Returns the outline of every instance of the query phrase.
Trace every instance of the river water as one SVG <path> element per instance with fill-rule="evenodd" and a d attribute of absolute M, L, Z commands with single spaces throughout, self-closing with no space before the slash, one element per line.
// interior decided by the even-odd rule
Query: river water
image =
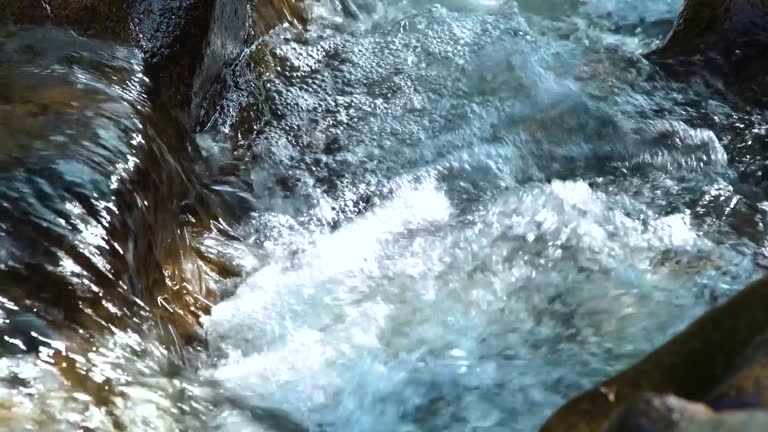
<path fill-rule="evenodd" d="M 205 320 L 215 364 L 206 372 L 241 398 L 284 409 L 308 425 L 343 431 L 532 431 L 563 401 L 642 356 L 702 311 L 760 273 L 762 197 L 752 194 L 756 161 L 736 150 L 752 143 L 734 135 L 746 114 L 735 112 L 700 88 L 668 81 L 639 57 L 667 33 L 681 2 L 577 1 L 459 1 L 356 3 L 363 19 L 353 24 L 318 6 L 314 27 L 299 40 L 274 35 L 276 73 L 263 88 L 271 109 L 261 129 L 249 136 L 236 121 L 213 122 L 235 140 L 253 162 L 254 208 L 259 210 L 239 229 L 263 254 L 255 272 Z M 243 430 L 248 422 L 234 413 L 219 420 L 222 430 Z"/>
<path fill-rule="evenodd" d="M 207 277 L 225 297 L 203 319 L 207 347 L 173 385 L 156 383 L 167 372 L 139 352 L 163 350 L 128 334 L 118 337 L 113 364 L 132 391 L 125 413 L 132 430 L 290 431 L 302 426 L 317 431 L 534 431 L 559 404 L 643 356 L 701 313 L 761 274 L 765 261 L 763 220 L 768 204 L 762 192 L 765 130 L 758 110 L 735 106 L 714 86 L 698 81 L 673 83 L 640 57 L 667 34 L 682 1 L 441 0 L 379 1 L 354 1 L 360 19 L 345 18 L 338 3 L 310 3 L 311 25 L 307 32 L 277 28 L 269 37 L 246 50 L 220 85 L 223 103 L 209 108 L 197 137 L 212 189 L 236 205 L 224 237 L 213 232 L 197 237 L 198 248 L 243 276 L 234 278 Z M 103 60 L 118 65 L 102 74 L 72 75 L 78 86 L 114 102 L 101 110 L 121 115 L 96 124 L 100 142 L 135 142 L 142 133 L 129 119 L 142 113 L 140 68 L 127 50 Z M 39 389 L 16 394 L 33 413 L 48 385 L 30 365 L 13 356 L 5 359 L 8 376 L 24 375 Z M 214 387 L 229 402 L 188 402 L 207 392 Z M 69 401 L 57 419 L 80 415 L 82 404 Z M 84 248 L 98 248 L 105 235 L 84 236 Z M 120 70 L 135 79 L 108 83 Z M 108 135 L 118 120 L 129 123 L 116 135 Z M 88 71 L 84 65 L 67 63 L 64 71 Z M 15 123 L 0 127 L 0 133 L 14 133 Z M 48 77 L 53 67 L 33 72 Z M 185 388 L 186 399 L 173 399 Z"/>

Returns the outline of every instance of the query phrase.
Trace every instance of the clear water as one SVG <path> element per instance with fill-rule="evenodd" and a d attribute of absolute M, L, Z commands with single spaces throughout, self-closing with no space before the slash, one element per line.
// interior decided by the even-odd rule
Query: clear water
<path fill-rule="evenodd" d="M 232 138 L 253 167 L 247 180 L 255 191 L 248 199 L 254 213 L 237 227 L 260 259 L 255 271 L 205 319 L 212 363 L 202 373 L 248 404 L 280 408 L 313 430 L 354 431 L 533 431 L 562 402 L 641 357 L 704 310 L 760 274 L 763 198 L 749 189 L 754 158 L 738 152 L 746 119 L 693 85 L 668 82 L 639 56 L 666 35 L 681 1 L 447 1 L 439 2 L 355 3 L 364 17 L 358 22 L 342 19 L 331 4 L 314 4 L 313 28 L 297 38 L 287 31 L 272 33 L 274 71 L 263 87 L 235 86 L 220 113 L 247 109 L 248 97 L 265 96 L 269 110 L 255 133 L 243 132 L 242 118 L 218 116 L 205 136 L 214 142 Z M 211 422 L 216 431 L 265 430 L 242 412 L 227 409 Z M 252 65 L 244 59 L 231 73 L 241 83 Z"/>
<path fill-rule="evenodd" d="M 209 191 L 236 207 L 218 229 L 177 228 L 170 234 L 151 227 L 176 223 L 157 204 L 171 202 L 162 186 L 189 175 L 180 158 L 160 142 L 165 125 L 148 103 L 140 58 L 132 49 L 48 29 L 0 35 L 0 167 L 0 256 L 0 338 L 13 343 L 17 312 L 30 310 L 63 327 L 48 329 L 52 339 L 77 340 L 91 351 L 73 358 L 88 376 L 111 379 L 122 393 L 111 413 L 68 384 L 43 357 L 4 351 L 0 363 L 0 429 L 110 430 L 116 417 L 131 431 L 211 430 L 216 431 L 534 431 L 559 404 L 643 356 L 701 313 L 761 274 L 765 266 L 765 115 L 760 110 L 731 107 L 710 82 L 670 82 L 640 56 L 667 33 L 682 0 L 460 0 L 354 1 L 360 20 L 345 18 L 334 0 L 311 2 L 312 24 L 306 33 L 283 28 L 246 50 L 222 83 L 224 100 L 201 116 L 210 120 L 197 137 L 205 159 L 195 170 Z M 204 319 L 206 350 L 190 346 L 185 367 L 146 330 L 151 319 L 116 306 L 155 279 L 217 288 L 224 297 Z M 106 305 L 111 318 L 132 321 L 122 330 L 101 319 L 99 331 L 56 315 L 56 303 L 43 294 L 62 284 L 79 295 L 55 297 Z M 120 210 L 119 189 L 145 214 L 147 226 L 135 224 Z M 150 235 L 161 238 L 142 251 L 120 247 Z M 81 316 L 99 319 L 104 311 L 86 302 Z M 138 171 L 152 186 L 124 187 Z M 38 264 L 13 277 L 20 262 Z M 19 230 L 34 220 L 38 231 Z M 26 225 L 12 216 L 20 208 Z"/>

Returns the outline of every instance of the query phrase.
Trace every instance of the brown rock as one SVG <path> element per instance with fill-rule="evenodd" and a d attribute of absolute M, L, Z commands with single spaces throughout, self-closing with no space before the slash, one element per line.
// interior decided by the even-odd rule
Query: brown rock
<path fill-rule="evenodd" d="M 660 395 L 647 392 L 628 404 L 613 417 L 605 428 L 603 432 L 672 432 L 682 425 L 691 423 L 698 420 L 707 419 L 713 415 L 712 411 L 707 406 L 681 399 L 671 395 Z"/>
<path fill-rule="evenodd" d="M 768 428 L 768 412 L 764 411 L 742 411 L 721 414 L 704 418 L 692 419 L 688 419 L 682 422 L 673 432 L 765 432 Z"/>
<path fill-rule="evenodd" d="M 719 386 L 707 400 L 708 404 L 717 410 L 756 408 L 768 408 L 768 335 L 763 335 L 754 342 L 750 348 L 734 366 L 728 376 L 727 380 Z"/>

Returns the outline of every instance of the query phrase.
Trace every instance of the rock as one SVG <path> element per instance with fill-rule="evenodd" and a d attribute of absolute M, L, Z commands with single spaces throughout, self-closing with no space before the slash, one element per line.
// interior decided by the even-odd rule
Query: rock
<path fill-rule="evenodd" d="M 194 166 L 199 154 L 192 136 L 200 106 L 220 73 L 257 36 L 285 21 L 304 23 L 302 8 L 292 0 L 251 3 L 247 0 L 0 0 L 0 25 L 32 25 L 32 29 L 6 27 L 7 41 L 23 40 L 18 47 L 1 45 L 0 56 L 7 68 L 0 71 L 0 83 L 8 84 L 0 94 L 0 126 L 5 125 L 6 156 L 29 156 L 41 150 L 59 153 L 59 161 L 77 164 L 96 153 L 86 145 L 64 155 L 64 147 L 45 147 L 54 141 L 52 127 L 60 125 L 67 130 L 89 130 L 97 127 L 93 120 L 112 110 L 108 106 L 98 110 L 100 104 L 121 105 L 124 101 L 101 97 L 97 91 L 83 91 L 69 82 L 47 82 L 43 74 L 14 71 L 14 64 L 53 64 L 82 61 L 98 62 L 98 52 L 123 52 L 126 64 L 142 64 L 150 86 L 139 80 L 141 98 L 119 109 L 128 109 L 146 134 L 137 144 L 126 138 L 111 147 L 107 163 L 87 165 L 112 170 L 129 155 L 137 161 L 116 187 L 109 175 L 98 175 L 91 183 L 113 195 L 98 197 L 116 209 L 116 217 L 108 223 L 100 220 L 115 247 L 103 252 L 111 273 L 95 275 L 106 287 L 116 279 L 144 304 L 157 304 L 168 285 L 186 286 L 185 272 L 197 267 L 193 249 L 179 232 L 181 220 L 190 215 L 198 225 L 195 230 L 205 231 L 207 222 L 216 218 L 216 211 Z M 63 278 L 30 270 L 50 261 L 50 238 L 55 235 L 57 249 L 78 256 L 78 247 L 71 245 L 69 238 L 44 224 L 31 236 L 45 241 L 31 241 L 18 229 L 7 235 L 10 242 L 29 251 L 15 258 L 21 271 L 3 276 L 47 292 L 51 286 L 67 285 Z M 193 334 L 198 313 L 206 308 L 209 294 L 194 296 L 177 288 L 173 302 L 182 313 L 172 313 L 174 339 L 185 339 L 184 334 Z M 110 83 L 126 83 L 137 71 L 109 64 L 95 74 Z M 38 36 L 56 30 L 35 28 L 44 25 L 65 27 L 89 38 L 78 38 L 64 31 L 50 37 L 54 45 Z M 0 175 L 12 182 L 16 173 L 13 167 L 0 167 Z M 74 295 L 70 308 L 76 317 L 81 309 Z M 57 208 L 63 204 L 51 198 L 42 207 Z M 94 194 L 89 194 L 83 205 L 91 209 Z M 17 216 L 0 216 L 0 222 L 16 221 Z M 45 166 L 39 169 L 47 174 L 56 171 Z M 132 43 L 138 51 L 122 49 Z M 57 179 L 58 189 L 68 185 Z M 126 120 L 126 113 L 112 117 Z M 104 310 L 104 322 L 112 314 Z M 18 52 L 27 57 L 15 59 Z M 123 74 L 111 80 L 112 73 Z M 121 298 L 117 304 L 131 301 Z M 28 218 L 35 219 L 33 209 Z"/>
<path fill-rule="evenodd" d="M 685 0 L 672 31 L 661 47 L 654 51 L 656 55 L 667 58 L 679 56 L 698 55 L 706 51 L 715 51 L 719 54 L 726 54 L 726 50 L 733 48 L 756 48 L 768 46 L 768 29 L 765 25 L 768 20 L 768 1 L 762 0 Z"/>
<path fill-rule="evenodd" d="M 707 399 L 707 404 L 717 410 L 741 409 L 754 408 L 768 408 L 768 334 L 759 337 L 733 367 L 727 378 Z"/>
<path fill-rule="evenodd" d="M 768 430 L 768 412 L 764 411 L 743 411 L 739 412 L 730 412 L 704 418 L 688 419 L 680 424 L 673 432 L 763 432 Z"/>
<path fill-rule="evenodd" d="M 111 334 L 127 329 L 147 337 L 147 344 L 164 343 L 169 363 L 185 361 L 181 348 L 200 340 L 199 318 L 218 297 L 206 280 L 209 271 L 192 246 L 192 240 L 210 231 L 218 211 L 198 170 L 198 154 L 192 137 L 200 104 L 223 69 L 244 49 L 257 21 L 269 29 L 291 16 L 280 5 L 295 4 L 289 0 L 264 4 L 276 12 L 263 21 L 250 13 L 248 0 L 0 0 L 0 59 L 0 110 L 0 139 L 5 146 L 0 156 L 0 312 L 9 319 L 0 326 L 0 335 L 8 336 L 12 345 L 0 347 L 7 352 L 35 352 L 69 384 L 65 392 L 87 394 L 94 407 L 118 414 L 123 385 L 94 372 L 109 369 L 128 381 L 133 363 L 145 361 L 120 352 L 120 362 L 86 355 L 104 347 Z M 64 343 L 66 349 L 49 350 L 44 339 Z M 117 430 L 126 430 L 117 422 L 112 422 Z"/>
<path fill-rule="evenodd" d="M 768 429 L 768 411 L 731 411 L 720 413 L 715 413 L 705 405 L 681 399 L 671 395 L 663 395 L 648 393 L 642 395 L 636 400 L 628 404 L 614 416 L 602 432 L 763 432 Z"/>
<path fill-rule="evenodd" d="M 21 25 L 51 25 L 67 27 L 71 28 L 84 36 L 111 39 L 126 42 L 131 41 L 131 34 L 129 24 L 129 2 L 121 0 L 107 0 L 93 1 L 71 0 L 0 0 L 0 25 L 8 24 Z"/>
<path fill-rule="evenodd" d="M 688 79 L 694 75 L 711 81 L 713 77 L 719 81 L 713 87 L 722 85 L 741 101 L 750 104 L 763 104 L 762 96 L 768 88 L 768 82 L 765 78 L 768 62 L 764 54 L 768 46 L 768 0 L 685 0 L 684 5 L 669 36 L 659 48 L 647 54 L 647 58 L 658 65 L 668 75 L 677 79 Z"/>
<path fill-rule="evenodd" d="M 612 415 L 626 403 L 634 400 L 645 392 L 670 393 L 692 400 L 703 400 L 729 378 L 734 366 L 757 338 L 768 330 L 768 316 L 765 312 L 765 306 L 768 302 L 768 279 L 762 279 L 749 285 L 725 303 L 710 310 L 691 324 L 682 332 L 634 365 L 590 390 L 571 400 L 554 413 L 541 428 L 541 432 L 594 432 L 604 426 Z"/>
<path fill-rule="evenodd" d="M 697 421 L 709 419 L 714 413 L 707 406 L 678 398 L 672 395 L 660 395 L 647 392 L 634 401 L 629 403 L 613 417 L 603 431 L 608 432 L 671 432 L 684 425 Z"/>
<path fill-rule="evenodd" d="M 243 0 L 109 0 L 91 1 L 69 0 L 0 0 L 0 25 L 52 25 L 70 28 L 80 34 L 93 38 L 102 38 L 135 45 L 141 50 L 145 61 L 145 70 L 155 90 L 152 97 L 178 112 L 185 124 L 194 126 L 200 104 L 224 66 L 242 51 L 248 36 L 250 42 L 284 22 L 307 25 L 303 9 L 295 0 L 277 0 L 268 2 Z"/>
<path fill-rule="evenodd" d="M 131 24 L 134 29 L 133 36 L 136 44 L 142 52 L 145 62 L 145 72 L 152 83 L 153 93 L 149 96 L 156 102 L 160 100 L 170 108 L 178 111 L 182 122 L 191 128 L 197 116 L 196 112 L 201 100 L 222 68 L 243 50 L 248 25 L 246 0 L 135 0 L 131 16 Z"/>

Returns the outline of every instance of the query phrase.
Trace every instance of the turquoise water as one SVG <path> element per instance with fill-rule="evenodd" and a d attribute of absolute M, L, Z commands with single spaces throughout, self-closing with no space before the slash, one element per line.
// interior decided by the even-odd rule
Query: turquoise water
<path fill-rule="evenodd" d="M 253 133 L 243 129 L 240 117 L 215 117 L 207 137 L 229 137 L 252 166 L 247 180 L 255 192 L 247 199 L 255 212 L 238 226 L 260 259 L 253 274 L 205 320 L 214 360 L 204 374 L 220 382 L 237 398 L 282 409 L 314 430 L 363 431 L 533 431 L 559 404 L 644 355 L 704 310 L 760 274 L 763 198 L 743 192 L 754 175 L 744 171 L 748 158 L 735 152 L 745 138 L 734 133 L 745 114 L 735 112 L 701 87 L 666 80 L 639 55 L 657 44 L 670 28 L 681 1 L 629 2 L 454 1 L 355 2 L 363 17 L 358 21 L 341 18 L 334 3 L 314 5 L 314 25 L 304 36 L 273 32 L 275 74 L 261 87 L 243 91 L 252 64 L 243 59 L 231 72 L 235 83 L 221 113 L 246 109 L 249 98 L 265 95 L 268 113 Z M 219 430 L 262 430 L 239 411 L 226 411 L 214 422 Z"/>

